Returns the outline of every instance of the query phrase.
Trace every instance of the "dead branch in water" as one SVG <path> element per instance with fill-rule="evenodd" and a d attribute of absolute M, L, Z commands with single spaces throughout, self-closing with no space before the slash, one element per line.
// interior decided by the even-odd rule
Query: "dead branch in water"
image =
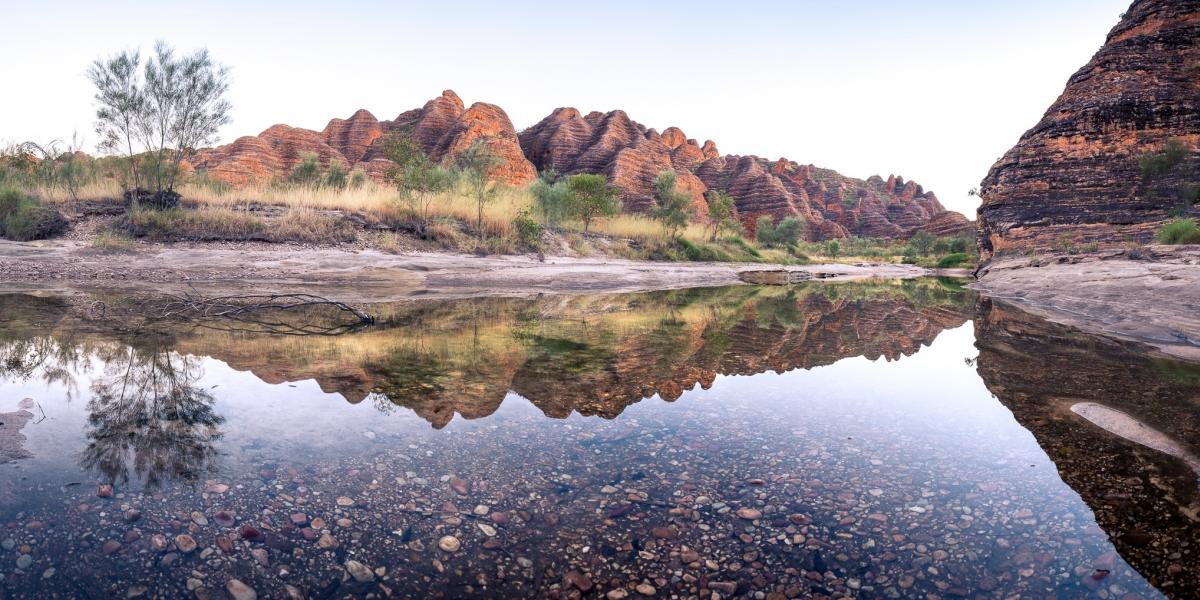
<path fill-rule="evenodd" d="M 338 335 L 375 323 L 375 318 L 350 305 L 309 294 L 273 294 L 208 297 L 168 294 L 142 304 L 139 312 L 148 319 L 163 321 L 169 320 L 189 322 L 204 327 L 227 331 L 289 335 Z M 339 321 L 335 319 L 314 319 L 311 311 L 331 308 L 338 315 L 349 315 L 350 321 Z M 299 314 L 300 319 L 272 318 L 271 315 L 290 315 Z"/>

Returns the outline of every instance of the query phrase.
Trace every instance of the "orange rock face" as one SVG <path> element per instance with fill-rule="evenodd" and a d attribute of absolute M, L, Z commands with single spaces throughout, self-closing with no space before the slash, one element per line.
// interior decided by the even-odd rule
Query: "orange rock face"
<path fill-rule="evenodd" d="M 402 113 L 390 121 L 379 121 L 367 110 L 359 110 L 347 119 L 334 119 L 320 132 L 277 124 L 257 136 L 239 138 L 231 144 L 199 151 L 192 165 L 217 179 L 241 186 L 286 177 L 306 153 L 316 153 L 324 167 L 336 160 L 380 179 L 391 164 L 383 155 L 380 142 L 390 133 L 401 132 L 412 137 L 433 161 L 450 162 L 472 145 L 480 141 L 501 159 L 492 177 L 507 184 L 522 185 L 533 180 L 538 170 L 553 168 L 561 174 L 604 173 L 619 190 L 625 211 L 646 211 L 653 206 L 653 181 L 663 171 L 675 171 L 678 185 L 692 195 L 696 220 L 707 219 L 706 193 L 716 189 L 732 196 L 739 217 L 750 231 L 762 214 L 778 220 L 792 215 L 804 219 L 810 240 L 823 240 L 856 235 L 885 238 L 905 238 L 922 229 L 940 235 L 959 235 L 974 229 L 963 215 L 945 210 L 932 193 L 898 177 L 857 180 L 831 171 L 782 159 L 770 161 L 753 156 L 721 156 L 714 141 L 697 142 L 675 126 L 660 132 L 635 122 L 623 111 L 581 113 L 573 108 L 560 108 L 518 136 L 507 114 L 495 104 L 477 103 L 467 107 L 455 93 L 447 90 L 420 108 Z"/>
<path fill-rule="evenodd" d="M 402 131 L 412 136 L 432 160 L 450 161 L 479 140 L 488 146 L 502 161 L 492 175 L 497 180 L 514 186 L 530 182 L 536 176 L 533 167 L 522 155 L 513 125 L 503 110 L 491 104 L 477 103 L 467 108 L 454 92 L 448 90 L 419 109 L 407 111 L 392 121 L 380 121 L 367 110 L 359 110 L 348 119 L 334 119 L 320 132 L 277 124 L 257 136 L 243 137 L 227 145 L 199 151 L 193 162 L 195 168 L 206 172 L 214 178 L 236 185 L 245 185 L 285 177 L 307 152 L 317 154 L 323 166 L 339 161 L 353 168 L 361 168 L 374 177 L 381 177 L 390 164 L 382 154 L 379 143 L 387 133 Z"/>
<path fill-rule="evenodd" d="M 604 172 L 620 191 L 626 210 L 643 211 L 653 206 L 653 179 L 662 171 L 675 170 L 679 185 L 693 194 L 698 219 L 706 216 L 704 193 L 716 189 L 733 197 L 739 217 L 751 232 L 757 219 L 764 214 L 778 220 L 792 215 L 804 219 L 810 240 L 841 238 L 853 235 L 888 238 L 905 238 L 922 229 L 940 235 L 959 235 L 971 232 L 972 224 L 958 212 L 946 211 L 931 192 L 895 176 L 886 182 L 877 176 L 864 181 L 842 176 L 836 172 L 781 159 L 773 162 L 753 156 L 721 156 L 712 140 L 699 144 L 674 126 L 660 133 L 631 120 L 624 111 L 582 114 L 574 108 L 560 108 L 520 135 L 521 146 L 530 162 L 539 169 L 553 168 L 561 174 Z"/>
<path fill-rule="evenodd" d="M 1200 184 L 1200 0 L 1135 0 L 1092 60 L 1070 78 L 1064 91 L 1036 125 L 993 166 L 981 186 L 982 203 L 978 220 L 980 252 L 985 259 L 995 254 L 1016 254 L 1071 245 L 1117 246 L 1151 241 L 1160 225 L 1174 214 L 1198 215 L 1194 185 Z M 1142 170 L 1141 158 L 1164 151 L 1168 139 L 1183 146 L 1182 157 L 1160 169 Z"/>

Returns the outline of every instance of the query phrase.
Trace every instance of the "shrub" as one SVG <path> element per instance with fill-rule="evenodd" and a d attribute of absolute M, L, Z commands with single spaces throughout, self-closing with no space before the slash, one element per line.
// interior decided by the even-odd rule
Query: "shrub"
<path fill-rule="evenodd" d="M 50 238 L 62 233 L 67 227 L 67 220 L 57 211 L 45 206 L 36 198 L 16 189 L 9 188 L 0 190 L 0 236 L 15 241 L 27 241 Z"/>
<path fill-rule="evenodd" d="M 674 171 L 665 171 L 658 174 L 654 182 L 654 192 L 655 206 L 651 212 L 652 216 L 661 223 L 671 238 L 678 238 L 681 230 L 687 226 L 691 215 L 692 205 L 692 199 L 690 195 L 677 187 L 676 175 Z"/>
<path fill-rule="evenodd" d="M 760 244 L 767 247 L 775 247 L 795 245 L 804 231 L 804 222 L 796 217 L 787 217 L 783 219 L 776 225 L 769 216 L 763 215 L 758 220 L 756 225 L 757 237 Z"/>
<path fill-rule="evenodd" d="M 919 231 L 912 236 L 909 241 L 909 245 L 915 254 L 922 256 L 928 256 L 933 248 L 935 241 L 934 237 L 926 231 Z"/>
<path fill-rule="evenodd" d="M 1163 150 L 1157 153 L 1146 153 L 1139 157 L 1139 165 L 1143 179 L 1148 180 L 1170 170 L 1183 161 L 1189 149 L 1180 141 L 1169 137 L 1164 143 Z"/>
<path fill-rule="evenodd" d="M 964 262 L 968 261 L 970 257 L 964 253 L 954 253 L 943 256 L 936 264 L 936 268 L 953 268 Z"/>
<path fill-rule="evenodd" d="M 548 227 L 556 227 L 563 221 L 572 216 L 571 195 L 567 181 L 558 181 L 557 173 L 552 169 L 548 169 L 540 174 L 538 179 L 530 185 L 529 190 L 533 198 L 536 209 Z"/>
<path fill-rule="evenodd" d="M 827 243 L 826 248 L 826 254 L 831 257 L 837 257 L 840 251 L 840 243 L 836 240 L 832 240 Z"/>
<path fill-rule="evenodd" d="M 1160 244 L 1200 244 L 1200 228 L 1198 228 L 1196 220 L 1191 218 L 1182 218 L 1173 220 L 1164 225 L 1158 234 L 1157 238 Z"/>
<path fill-rule="evenodd" d="M 543 231 L 543 226 L 531 216 L 528 209 L 521 211 L 513 221 L 513 226 L 517 233 L 517 237 L 521 244 L 532 249 L 537 250 L 541 250 L 541 238 Z"/>
<path fill-rule="evenodd" d="M 311 152 L 307 152 L 301 155 L 301 161 L 292 170 L 288 177 L 288 182 L 298 185 L 309 187 L 314 187 L 318 186 L 321 180 L 321 169 L 318 154 Z"/>

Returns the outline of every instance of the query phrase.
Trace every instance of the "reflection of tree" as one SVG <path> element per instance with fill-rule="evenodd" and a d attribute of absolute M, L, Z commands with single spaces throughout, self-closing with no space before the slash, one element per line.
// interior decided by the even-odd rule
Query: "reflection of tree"
<path fill-rule="evenodd" d="M 160 344 L 149 348 L 122 347 L 105 356 L 103 374 L 92 382 L 92 397 L 88 403 L 89 443 L 81 458 L 83 468 L 96 470 L 110 481 L 124 483 L 132 479 L 143 480 L 147 488 L 155 489 L 166 479 L 193 480 L 214 469 L 217 456 L 215 445 L 221 434 L 218 428 L 224 419 L 215 413 L 213 396 L 195 385 L 202 375 L 199 359 L 180 355 Z"/>
<path fill-rule="evenodd" d="M 69 340 L 62 342 L 48 336 L 39 336 L 12 340 L 0 343 L 0 379 L 7 379 L 17 381 L 27 381 L 38 375 L 46 384 L 57 384 L 63 386 L 68 400 L 72 399 L 77 391 L 75 374 L 86 370 L 88 355 L 81 346 L 74 344 Z"/>

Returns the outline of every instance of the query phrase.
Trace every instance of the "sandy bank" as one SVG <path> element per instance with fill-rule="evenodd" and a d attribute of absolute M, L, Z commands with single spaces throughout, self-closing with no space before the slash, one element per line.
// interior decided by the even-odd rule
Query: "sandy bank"
<path fill-rule="evenodd" d="M 971 287 L 997 299 L 1007 301 L 1049 320 L 1088 331 L 1147 343 L 1172 356 L 1200 362 L 1200 246 L 1153 246 L 1146 250 L 1146 258 L 1132 260 L 1126 252 L 1099 253 L 1090 255 L 1000 259 L 992 262 Z"/>
<path fill-rule="evenodd" d="M 740 284 L 739 272 L 779 268 L 771 265 L 730 263 L 654 263 L 605 258 L 547 257 L 544 262 L 532 257 L 418 253 L 394 254 L 370 250 L 353 250 L 247 243 L 225 244 L 180 244 L 144 247 L 124 252 L 101 252 L 79 241 L 62 240 L 37 243 L 0 242 L 0 288 L 11 290 L 88 290 L 167 291 L 199 288 L 208 291 L 309 291 L 348 301 L 384 301 L 423 296 L 456 297 L 473 295 L 617 292 Z M 829 280 L 848 280 L 872 277 L 907 278 L 929 275 L 929 270 L 909 265 L 877 264 L 845 265 L 835 264 L 786 267 Z"/>

